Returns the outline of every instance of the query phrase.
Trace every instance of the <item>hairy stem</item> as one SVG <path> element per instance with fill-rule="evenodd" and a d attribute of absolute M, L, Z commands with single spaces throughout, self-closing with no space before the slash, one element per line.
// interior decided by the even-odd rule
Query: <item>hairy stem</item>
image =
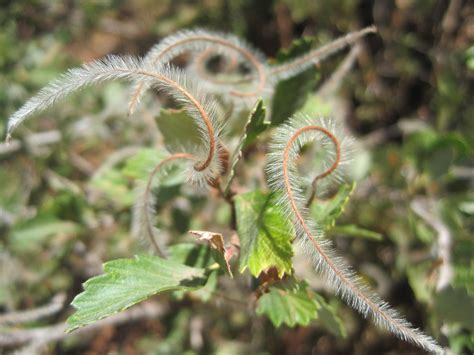
<path fill-rule="evenodd" d="M 203 132 L 202 140 L 208 149 L 207 156 L 196 163 L 195 172 L 205 172 L 211 165 L 217 149 L 216 136 L 218 132 L 214 127 L 213 114 L 213 101 L 208 99 L 204 96 L 199 99 L 199 91 L 193 92 L 192 88 L 187 88 L 187 82 L 183 81 L 180 71 L 166 66 L 159 71 L 147 65 L 141 60 L 130 57 L 109 56 L 103 59 L 86 64 L 79 68 L 71 69 L 60 78 L 53 81 L 25 104 L 9 118 L 7 132 L 7 139 L 9 139 L 13 130 L 35 112 L 43 111 L 68 95 L 87 86 L 115 79 L 124 79 L 133 80 L 137 77 L 152 85 L 157 83 L 170 94 L 175 95 L 187 105 L 186 109 L 202 128 Z"/>
<path fill-rule="evenodd" d="M 376 323 L 383 326 L 402 339 L 413 342 L 427 350 L 438 353 L 442 353 L 442 349 L 438 346 L 434 340 L 417 330 L 412 328 L 411 324 L 404 320 L 384 302 L 374 295 L 369 294 L 362 286 L 359 279 L 352 274 L 347 264 L 343 262 L 330 251 L 325 244 L 318 241 L 315 233 L 306 220 L 302 211 L 299 206 L 292 185 L 290 166 L 291 150 L 293 145 L 301 134 L 308 131 L 319 131 L 334 142 L 338 140 L 332 133 L 322 126 L 311 125 L 298 129 L 286 143 L 283 153 L 282 167 L 283 187 L 288 199 L 289 209 L 295 218 L 294 222 L 300 238 L 307 240 L 317 253 L 316 268 L 325 272 L 331 282 L 336 288 L 338 293 L 342 294 L 343 299 L 364 315 L 371 315 Z M 338 158 L 335 163 L 322 175 L 326 176 L 332 173 L 337 165 Z"/>
<path fill-rule="evenodd" d="M 287 63 L 286 63 L 272 67 L 270 71 L 271 75 L 279 75 L 286 76 L 295 71 L 301 72 L 311 65 L 317 64 L 327 57 L 337 52 L 358 40 L 362 37 L 370 33 L 375 33 L 377 30 L 375 26 L 371 26 L 363 29 L 362 30 L 349 33 L 319 48 L 297 58 Z"/>
<path fill-rule="evenodd" d="M 214 128 L 210 119 L 208 115 L 201 104 L 184 88 L 177 83 L 164 76 L 159 74 L 140 70 L 136 72 L 139 74 L 147 75 L 158 79 L 165 82 L 174 88 L 184 96 L 195 106 L 203 120 L 206 126 L 208 132 L 209 142 L 209 150 L 208 155 L 205 161 L 201 163 L 197 163 L 194 167 L 196 171 L 202 171 L 206 169 L 210 165 L 216 150 L 216 144 L 214 134 Z"/>

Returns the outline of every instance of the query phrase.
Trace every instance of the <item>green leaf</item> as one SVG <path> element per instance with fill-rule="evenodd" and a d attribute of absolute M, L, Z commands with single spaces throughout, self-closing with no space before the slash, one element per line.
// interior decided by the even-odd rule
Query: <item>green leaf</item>
<path fill-rule="evenodd" d="M 134 155 L 126 160 L 123 167 L 115 166 L 105 168 L 100 173 L 96 174 L 90 182 L 91 186 L 101 191 L 108 200 L 118 207 L 127 207 L 132 206 L 136 198 L 135 193 L 130 183 L 130 179 L 142 180 L 145 181 L 155 166 L 170 154 L 162 149 L 145 148 L 140 150 Z M 174 194 L 176 186 L 182 184 L 186 178 L 183 170 L 177 163 L 172 166 L 168 166 L 165 174 L 160 177 L 160 187 L 159 194 Z"/>
<path fill-rule="evenodd" d="M 298 325 L 308 325 L 310 322 L 318 317 L 318 304 L 316 300 L 307 289 L 307 284 L 303 282 L 297 282 L 291 279 L 270 287 L 267 294 L 266 293 L 259 298 L 256 310 L 258 315 L 264 315 L 268 317 L 274 326 L 278 327 L 284 324 L 291 327 Z"/>
<path fill-rule="evenodd" d="M 416 264 L 412 263 L 407 263 L 406 272 L 410 285 L 415 295 L 418 302 L 428 303 L 432 302 L 433 297 L 434 285 L 432 281 L 427 276 L 431 271 L 433 267 L 433 263 L 430 261 L 424 261 Z M 404 260 L 400 257 L 401 261 Z"/>
<path fill-rule="evenodd" d="M 474 215 L 474 202 L 472 201 L 468 201 L 464 202 L 461 202 L 459 205 L 459 210 L 466 214 L 471 215 L 471 216 Z"/>
<path fill-rule="evenodd" d="M 461 158 L 468 156 L 469 148 L 468 144 L 460 134 L 456 133 L 440 133 L 430 129 L 426 129 L 410 135 L 404 149 L 406 153 L 416 164 L 418 169 L 428 174 L 432 178 L 436 180 L 448 173 L 454 162 Z"/>
<path fill-rule="evenodd" d="M 310 92 L 314 89 L 318 80 L 317 72 L 314 66 L 296 76 L 278 83 L 272 101 L 272 110 L 271 125 L 277 125 L 283 123 L 304 105 Z M 316 39 L 312 37 L 304 37 L 293 42 L 290 47 L 279 52 L 277 56 L 277 63 L 282 63 L 298 56 L 310 50 Z"/>
<path fill-rule="evenodd" d="M 207 245 L 190 243 L 181 243 L 173 245 L 168 249 L 169 255 L 169 260 L 192 267 L 202 268 L 206 268 L 210 266 L 215 262 L 212 256 L 211 250 Z M 183 299 L 185 294 L 189 294 L 192 297 L 199 299 L 204 302 L 208 302 L 212 296 L 217 287 L 217 283 L 218 269 L 209 273 L 208 280 L 204 286 L 194 291 L 180 290 L 174 291 L 173 294 L 177 299 Z"/>
<path fill-rule="evenodd" d="M 20 164 L 16 165 L 2 161 L 2 169 L 0 169 L 0 207 L 10 212 L 15 213 L 27 204 L 28 198 L 31 192 L 31 188 L 36 185 L 38 178 L 32 168 L 27 169 Z"/>
<path fill-rule="evenodd" d="M 235 196 L 237 224 L 237 228 L 240 239 L 240 271 L 242 272 L 248 267 L 252 275 L 257 276 L 262 272 L 272 267 L 276 268 L 280 277 L 285 273 L 290 274 L 292 271 L 292 261 L 293 251 L 291 243 L 291 239 L 293 235 L 292 229 L 287 219 L 275 202 L 276 198 L 275 194 L 266 194 L 260 191 L 256 191 Z"/>
<path fill-rule="evenodd" d="M 334 226 L 336 219 L 342 214 L 351 194 L 355 187 L 355 183 L 351 184 L 345 184 L 341 186 L 335 196 L 331 198 L 326 200 L 322 200 L 314 201 L 311 207 L 311 214 L 318 224 L 325 229 L 329 229 L 329 228 Z"/>
<path fill-rule="evenodd" d="M 162 149 L 144 148 L 132 157 L 127 160 L 122 170 L 122 174 L 130 178 L 140 180 L 145 180 L 148 176 L 153 168 L 170 154 Z M 181 170 L 177 164 L 172 167 L 167 169 L 166 175 L 160 178 L 160 186 L 172 186 L 182 184 L 187 179 L 182 168 Z"/>
<path fill-rule="evenodd" d="M 219 272 L 218 270 L 210 271 L 206 284 L 202 287 L 198 289 L 190 291 L 182 290 L 177 290 L 172 293 L 175 299 L 179 300 L 183 300 L 186 296 L 190 299 L 195 300 L 199 300 L 203 302 L 209 302 L 214 296 L 217 289 Z"/>
<path fill-rule="evenodd" d="M 368 239 L 379 241 L 383 240 L 383 235 L 377 232 L 371 231 L 353 224 L 347 225 L 338 225 L 331 228 L 329 232 L 332 234 L 340 234 L 344 236 L 349 236 Z"/>
<path fill-rule="evenodd" d="M 466 156 L 469 149 L 467 144 L 459 134 L 453 133 L 446 133 L 438 136 L 437 138 L 429 148 L 424 166 L 427 172 L 435 179 L 437 179 L 447 173 L 457 158 Z"/>
<path fill-rule="evenodd" d="M 291 327 L 298 325 L 307 326 L 312 320 L 319 319 L 319 323 L 336 336 L 341 337 L 346 337 L 347 333 L 342 320 L 337 314 L 333 306 L 327 303 L 323 297 L 309 289 L 305 281 L 300 282 L 293 278 L 285 280 L 269 287 L 268 292 L 261 296 L 258 301 L 256 310 L 257 314 L 266 316 L 270 319 L 274 326 L 278 327 L 284 324 Z"/>
<path fill-rule="evenodd" d="M 466 66 L 469 70 L 474 71 L 474 46 L 470 46 L 465 52 L 465 62 Z"/>
<path fill-rule="evenodd" d="M 193 290 L 201 287 L 206 283 L 205 270 L 200 268 L 192 268 L 173 261 L 151 256 L 137 256 L 132 259 L 120 259 L 104 263 L 104 274 L 90 279 L 84 285 L 84 292 L 75 297 L 72 304 L 76 309 L 75 313 L 67 319 L 68 333 L 82 326 L 89 324 L 126 309 L 135 304 L 142 301 L 151 296 L 162 292 L 174 290 Z"/>
<path fill-rule="evenodd" d="M 474 317 L 471 316 L 474 314 L 474 298 L 470 297 L 465 289 L 461 288 L 454 288 L 448 287 L 445 288 L 435 295 L 433 308 L 443 322 L 458 324 L 462 327 L 467 329 L 472 332 L 474 331 Z"/>
<path fill-rule="evenodd" d="M 214 261 L 212 257 L 211 252 L 209 247 L 205 245 L 200 245 L 192 243 L 179 243 L 181 244 L 176 244 L 169 247 L 169 260 L 192 267 L 201 268 L 206 268 L 210 266 Z"/>
<path fill-rule="evenodd" d="M 344 323 L 341 318 L 337 315 L 336 311 L 333 306 L 326 302 L 326 300 L 320 295 L 312 292 L 312 295 L 318 303 L 318 318 L 320 323 L 333 334 L 336 336 L 344 338 L 347 336 L 347 332 L 345 328 Z"/>
<path fill-rule="evenodd" d="M 195 151 L 196 147 L 202 145 L 202 143 L 198 127 L 192 117 L 188 115 L 186 111 L 180 110 L 162 109 L 159 116 L 156 119 L 157 126 L 163 137 L 164 144 L 169 151 L 173 153 L 187 151 Z"/>
<path fill-rule="evenodd" d="M 109 201 L 119 208 L 129 207 L 133 205 L 135 197 L 133 192 L 129 187 L 129 182 L 117 167 L 113 167 L 107 169 L 100 174 L 96 175 L 90 182 L 90 186 L 102 192 L 107 199 Z"/>
<path fill-rule="evenodd" d="M 146 351 L 142 351 L 145 349 L 140 349 L 139 353 L 144 353 L 160 355 L 181 354 L 186 355 L 190 355 L 194 353 L 186 352 L 187 342 L 189 338 L 190 326 L 190 320 L 192 316 L 191 308 L 181 308 L 176 310 L 173 315 L 173 319 L 167 322 L 167 333 L 165 337 L 151 347 Z"/>
<path fill-rule="evenodd" d="M 453 256 L 452 265 L 455 273 L 452 282 L 453 286 L 457 288 L 465 288 L 468 294 L 472 297 L 474 296 L 474 261 L 472 257 L 474 254 L 474 240 L 469 236 L 463 238 L 457 237 L 453 249 Z"/>
<path fill-rule="evenodd" d="M 453 281 L 453 285 L 459 288 L 464 287 L 470 296 L 474 298 L 474 260 L 471 260 L 471 263 L 466 265 L 458 264 L 454 265 L 455 272 L 455 276 Z"/>
<path fill-rule="evenodd" d="M 261 133 L 267 129 L 270 125 L 270 123 L 265 121 L 266 111 L 265 107 L 263 105 L 263 101 L 260 99 L 256 104 L 249 115 L 248 120 L 244 128 L 244 132 L 235 150 L 231 159 L 230 171 L 228 175 L 227 181 L 224 190 L 227 192 L 234 177 L 235 173 L 235 169 L 242 156 L 242 150 L 246 147 L 253 143 Z"/>
<path fill-rule="evenodd" d="M 315 94 L 311 94 L 307 99 L 302 107 L 298 111 L 298 113 L 312 115 L 316 112 L 322 116 L 334 116 L 334 109 L 332 103 L 323 97 Z"/>

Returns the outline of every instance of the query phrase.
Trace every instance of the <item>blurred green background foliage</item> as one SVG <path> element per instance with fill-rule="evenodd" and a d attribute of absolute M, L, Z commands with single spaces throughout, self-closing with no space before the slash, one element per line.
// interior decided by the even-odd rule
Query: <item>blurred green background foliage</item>
<path fill-rule="evenodd" d="M 432 334 L 457 355 L 474 352 L 474 218 L 474 79 L 474 6 L 471 1 L 411 0 L 383 1 L 225 0 L 185 1 L 120 0 L 84 1 L 16 0 L 0 2 L 0 136 L 5 136 L 6 119 L 39 89 L 67 69 L 111 53 L 143 55 L 159 39 L 179 29 L 199 27 L 230 32 L 244 38 L 276 61 L 286 54 L 278 52 L 303 36 L 313 36 L 312 42 L 322 44 L 352 30 L 375 24 L 380 32 L 363 39 L 363 49 L 338 91 L 328 98 L 313 95 L 337 67 L 347 50 L 319 65 L 302 98 L 303 109 L 332 115 L 345 122 L 361 145 L 351 172 L 359 181 L 331 234 L 336 246 L 377 291 L 415 324 Z M 46 305 L 54 295 L 65 294 L 68 302 L 81 291 L 83 281 L 101 272 L 102 261 L 147 253 L 147 247 L 130 237 L 130 210 L 134 201 L 134 182 L 160 154 L 153 147 L 160 134 L 154 121 L 158 113 L 156 96 L 148 94 L 136 115 L 126 117 L 129 87 L 115 82 L 77 94 L 21 127 L 10 146 L 0 142 L 0 314 Z M 219 298 L 202 295 L 157 298 L 166 308 L 159 317 L 103 327 L 82 335 L 48 343 L 45 353 L 68 353 L 241 354 L 336 354 L 413 353 L 414 348 L 373 327 L 322 286 L 319 278 L 303 261 L 295 260 L 295 270 L 308 282 L 295 292 L 318 292 L 315 309 L 324 309 L 306 326 L 275 328 L 270 320 L 260 316 L 271 302 L 251 310 L 253 277 L 245 273 L 232 282 L 219 282 Z M 225 204 L 207 201 L 206 195 L 181 187 L 178 173 L 159 191 L 158 224 L 170 240 L 185 240 L 188 229 L 219 228 L 227 230 L 231 212 Z M 243 156 L 251 165 L 244 173 L 246 187 L 264 186 L 261 164 L 265 152 L 257 142 Z M 53 316 L 31 323 L 29 327 L 44 327 L 63 321 L 71 311 L 66 308 Z M 453 273 L 446 285 L 439 286 L 440 267 L 448 261 Z"/>

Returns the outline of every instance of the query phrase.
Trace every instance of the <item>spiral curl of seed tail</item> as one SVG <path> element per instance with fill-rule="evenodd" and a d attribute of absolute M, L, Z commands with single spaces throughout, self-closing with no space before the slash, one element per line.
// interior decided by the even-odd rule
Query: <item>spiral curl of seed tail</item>
<path fill-rule="evenodd" d="M 282 197 L 278 202 L 294 225 L 297 243 L 312 260 L 315 270 L 323 274 L 339 296 L 353 308 L 365 317 L 369 317 L 379 326 L 389 331 L 401 339 L 412 343 L 428 351 L 438 354 L 442 354 L 443 350 L 433 339 L 414 327 L 386 302 L 369 290 L 363 281 L 353 270 L 343 257 L 338 256 L 334 250 L 330 241 L 325 238 L 324 230 L 311 219 L 308 209 L 305 204 L 304 190 L 297 170 L 296 161 L 301 149 L 312 138 L 334 153 L 328 154 L 326 166 L 330 166 L 328 175 L 337 174 L 339 164 L 333 165 L 335 160 L 344 161 L 350 161 L 345 157 L 344 142 L 348 139 L 328 119 L 320 118 L 312 121 L 306 116 L 295 116 L 286 124 L 278 128 L 271 145 L 267 166 L 267 173 L 272 190 L 280 192 Z"/>

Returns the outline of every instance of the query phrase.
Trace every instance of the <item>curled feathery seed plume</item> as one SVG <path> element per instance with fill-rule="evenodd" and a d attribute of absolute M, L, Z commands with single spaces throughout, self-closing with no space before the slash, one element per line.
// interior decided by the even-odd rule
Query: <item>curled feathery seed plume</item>
<path fill-rule="evenodd" d="M 327 155 L 327 170 L 323 173 L 327 176 L 338 173 L 339 165 L 346 161 L 344 147 L 346 139 L 339 130 L 325 119 L 309 121 L 309 117 L 295 116 L 288 123 L 278 128 L 273 140 L 268 157 L 267 172 L 271 188 L 275 191 L 282 192 L 282 198 L 278 201 L 294 225 L 297 242 L 310 257 L 316 270 L 322 273 L 341 298 L 365 317 L 371 317 L 377 325 L 388 330 L 401 339 L 413 343 L 422 348 L 433 353 L 442 354 L 443 350 L 433 339 L 414 327 L 386 302 L 370 291 L 345 260 L 341 257 L 336 255 L 329 240 L 324 238 L 324 230 L 308 217 L 309 215 L 301 179 L 297 172 L 296 159 L 300 153 L 301 147 L 314 138 L 333 153 Z"/>
<path fill-rule="evenodd" d="M 165 158 L 158 163 L 151 171 L 146 181 L 137 188 L 137 196 L 132 215 L 132 235 L 138 239 L 140 238 L 144 238 L 149 241 L 156 251 L 162 258 L 166 256 L 163 245 L 160 242 L 158 238 L 157 228 L 153 225 L 153 217 L 155 214 L 155 198 L 153 192 L 155 178 L 165 175 L 172 163 L 175 164 L 181 160 L 193 160 L 193 155 L 186 153 L 176 153 Z"/>
<path fill-rule="evenodd" d="M 234 85 L 223 85 L 220 83 L 213 85 L 208 81 L 206 88 L 208 92 L 215 93 L 222 93 L 223 88 L 230 97 L 235 98 L 238 102 L 244 100 L 253 102 L 257 98 L 262 95 L 267 86 L 267 69 L 265 56 L 259 51 L 241 39 L 233 35 L 201 29 L 193 30 L 182 30 L 165 37 L 161 41 L 151 48 L 145 57 L 145 59 L 150 65 L 159 67 L 169 62 L 174 58 L 184 53 L 190 52 L 194 55 L 211 48 L 214 54 L 229 57 L 237 54 L 243 61 L 249 65 L 255 75 L 250 89 L 243 91 L 237 90 Z M 129 113 L 133 113 L 147 87 L 147 83 L 138 81 L 134 85 L 132 96 L 129 105 Z"/>
<path fill-rule="evenodd" d="M 9 118 L 7 130 L 7 141 L 11 136 L 12 132 L 22 123 L 34 114 L 44 111 L 69 95 L 88 86 L 111 80 L 123 79 L 131 81 L 139 81 L 163 91 L 172 96 L 178 103 L 182 104 L 184 108 L 196 122 L 201 139 L 201 144 L 192 152 L 195 163 L 191 173 L 190 180 L 199 184 L 204 184 L 220 172 L 220 163 L 218 158 L 219 142 L 223 127 L 219 122 L 217 116 L 217 102 L 203 91 L 198 83 L 185 75 L 182 70 L 174 68 L 167 64 L 157 68 L 148 62 L 141 59 L 127 56 L 108 56 L 103 59 L 88 63 L 78 68 L 71 69 L 42 89 Z"/>

